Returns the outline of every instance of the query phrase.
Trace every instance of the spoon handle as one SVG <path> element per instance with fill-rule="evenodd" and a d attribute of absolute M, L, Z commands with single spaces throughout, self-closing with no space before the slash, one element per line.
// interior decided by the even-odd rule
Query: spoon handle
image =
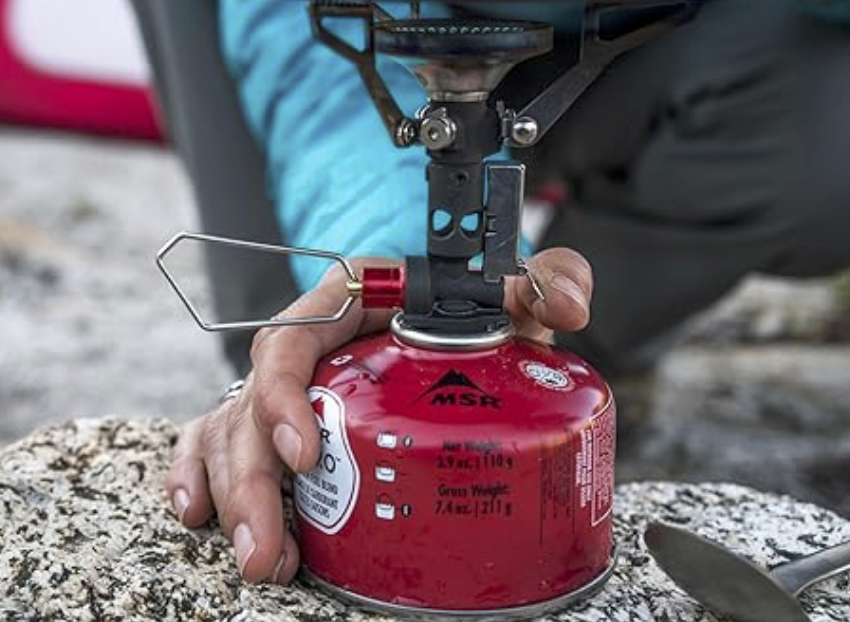
<path fill-rule="evenodd" d="M 769 574 L 790 593 L 796 596 L 804 589 L 815 583 L 850 569 L 850 541 L 848 541 L 782 565 L 773 569 Z"/>

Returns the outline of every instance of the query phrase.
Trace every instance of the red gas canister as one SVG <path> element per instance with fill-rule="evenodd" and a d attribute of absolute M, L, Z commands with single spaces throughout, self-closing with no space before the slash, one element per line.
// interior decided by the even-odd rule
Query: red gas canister
<path fill-rule="evenodd" d="M 391 332 L 350 343 L 321 362 L 309 394 L 322 429 L 323 453 L 317 469 L 296 479 L 295 494 L 303 559 L 311 577 L 336 593 L 383 610 L 470 612 L 538 613 L 584 595 L 603 583 L 613 565 L 611 516 L 614 484 L 615 409 L 610 390 L 598 374 L 578 357 L 532 341 L 514 337 L 509 328 L 476 340 L 475 335 L 430 344 L 396 319 Z"/>

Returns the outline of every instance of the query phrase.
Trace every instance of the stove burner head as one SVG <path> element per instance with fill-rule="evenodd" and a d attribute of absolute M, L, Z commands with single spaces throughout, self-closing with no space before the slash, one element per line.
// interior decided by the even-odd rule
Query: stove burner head
<path fill-rule="evenodd" d="M 486 99 L 509 71 L 518 63 L 550 51 L 553 45 L 553 30 L 549 25 L 531 22 L 439 19 L 422 19 L 418 20 L 398 20 L 379 22 L 374 25 L 375 50 L 393 57 L 407 67 L 419 80 L 432 100 L 445 101 L 480 101 Z"/>

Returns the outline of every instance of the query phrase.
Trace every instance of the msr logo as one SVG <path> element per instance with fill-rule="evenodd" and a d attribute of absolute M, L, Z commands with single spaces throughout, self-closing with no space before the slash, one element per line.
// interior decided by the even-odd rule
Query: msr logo
<path fill-rule="evenodd" d="M 461 372 L 451 369 L 414 401 L 417 402 L 427 399 L 430 406 L 447 406 L 478 407 L 498 409 L 501 405 L 500 399 L 485 392 Z"/>

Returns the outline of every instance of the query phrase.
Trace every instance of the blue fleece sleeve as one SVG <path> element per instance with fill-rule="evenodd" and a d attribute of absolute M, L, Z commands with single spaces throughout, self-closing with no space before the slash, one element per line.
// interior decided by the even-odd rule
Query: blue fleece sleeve
<path fill-rule="evenodd" d="M 340 57 L 312 37 L 306 3 L 275 0 L 222 0 L 219 7 L 223 54 L 236 81 L 248 123 L 265 149 L 268 165 L 268 184 L 286 244 L 334 251 L 349 256 L 400 256 L 425 253 L 427 211 L 426 156 L 422 148 L 400 149 L 394 147 L 353 64 Z M 407 70 L 395 62 L 380 63 L 379 70 L 404 111 L 409 115 L 425 102 L 424 92 Z M 313 289 L 329 266 L 325 261 L 295 256 L 291 264 L 300 288 Z M 338 20 L 332 30 L 348 40 L 362 41 L 362 21 Z"/>

